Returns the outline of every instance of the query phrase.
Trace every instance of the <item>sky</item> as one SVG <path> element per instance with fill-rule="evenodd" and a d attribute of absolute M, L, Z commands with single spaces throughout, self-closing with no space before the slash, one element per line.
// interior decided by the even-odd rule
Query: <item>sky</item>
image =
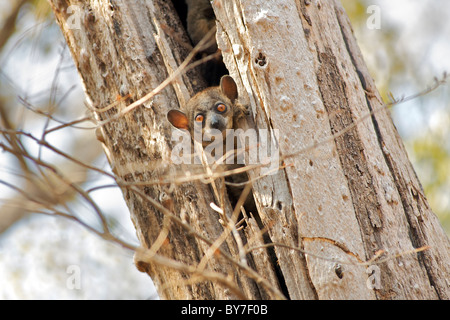
<path fill-rule="evenodd" d="M 377 67 L 372 72 L 377 83 L 382 83 L 387 77 L 393 77 L 390 89 L 396 98 L 412 95 L 432 85 L 434 77 L 442 78 L 444 71 L 450 72 L 450 47 L 448 39 L 450 39 L 450 2 L 443 0 L 398 0 L 394 1 L 384 0 L 370 1 L 380 7 L 381 23 L 381 30 L 370 30 L 363 28 L 355 30 L 361 48 L 366 61 Z M 393 110 L 394 121 L 405 140 L 416 136 L 426 130 L 432 129 L 436 123 L 436 117 L 441 117 L 444 113 L 448 113 L 449 104 L 443 104 L 439 95 L 448 95 L 448 85 L 425 98 L 430 100 L 416 100 L 400 105 Z M 403 56 L 395 57 L 407 59 L 408 63 L 405 73 L 393 74 L 387 74 L 389 69 L 386 64 L 395 63 L 377 44 L 380 35 L 387 27 L 395 30 L 392 41 L 398 52 L 402 52 Z M 433 97 L 438 97 L 440 105 L 435 105 Z M 425 106 L 424 101 L 428 102 Z"/>

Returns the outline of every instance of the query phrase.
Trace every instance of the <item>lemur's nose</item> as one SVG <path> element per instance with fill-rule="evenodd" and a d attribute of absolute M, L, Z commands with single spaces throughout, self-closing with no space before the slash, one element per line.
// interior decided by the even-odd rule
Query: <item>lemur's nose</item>
<path fill-rule="evenodd" d="M 218 129 L 220 129 L 221 125 L 220 119 L 217 115 L 213 115 L 211 118 L 210 123 L 211 128 Z"/>

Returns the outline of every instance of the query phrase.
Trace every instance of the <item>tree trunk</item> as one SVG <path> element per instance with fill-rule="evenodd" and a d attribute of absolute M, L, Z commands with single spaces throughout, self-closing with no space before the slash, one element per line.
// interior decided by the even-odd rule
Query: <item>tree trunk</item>
<path fill-rule="evenodd" d="M 307 252 L 341 261 L 367 262 L 383 250 L 388 256 L 410 252 L 415 248 L 429 246 L 429 250 L 390 259 L 370 269 L 370 264 L 344 265 L 307 255 L 305 261 L 295 254 L 281 256 L 286 249 L 275 247 L 291 298 L 307 298 L 306 290 L 298 290 L 309 285 L 312 292 L 320 299 L 344 298 L 413 299 L 449 298 L 450 247 L 449 241 L 429 207 L 399 136 L 368 72 L 354 38 L 348 18 L 338 1 L 284 1 L 278 5 L 261 0 L 244 2 L 228 1 L 215 7 L 218 24 L 219 46 L 222 50 L 226 64 L 232 75 L 239 79 L 248 94 L 258 128 L 268 126 L 279 131 L 280 153 L 285 156 L 296 154 L 284 160 L 291 163 L 277 178 L 276 183 L 260 180 L 254 186 L 254 193 L 262 207 L 261 213 L 264 224 L 274 223 L 269 230 L 272 240 L 303 248 Z M 374 269 L 381 278 L 375 289 L 365 282 Z M 304 265 L 305 275 L 299 266 Z M 293 218 L 291 203 L 295 213 Z"/>
<path fill-rule="evenodd" d="M 54 12 L 69 46 L 83 82 L 88 99 L 100 124 L 108 158 L 121 186 L 143 249 L 138 251 L 138 266 L 151 276 L 162 299 L 228 299 L 232 298 L 271 299 L 285 297 L 293 299 L 450 299 L 450 243 L 429 206 L 397 132 L 366 68 L 354 38 L 346 15 L 338 1 L 263 1 L 214 1 L 213 6 L 218 22 L 217 38 L 226 66 L 238 84 L 240 95 L 253 112 L 246 126 L 277 132 L 279 152 L 284 166 L 275 173 L 261 177 L 261 167 L 248 172 L 254 180 L 253 191 L 261 219 L 273 244 L 275 260 L 265 245 L 252 218 L 240 237 L 248 250 L 244 251 L 235 232 L 219 222 L 220 215 L 208 204 L 219 203 L 209 185 L 198 180 L 175 184 L 181 170 L 170 164 L 171 128 L 165 116 L 168 110 L 183 107 L 191 95 L 202 87 L 202 79 L 194 69 L 180 76 L 145 103 L 128 106 L 156 88 L 179 67 L 190 52 L 189 42 L 170 1 L 73 1 L 51 0 Z M 130 97 L 105 110 L 120 95 Z M 224 209 L 229 215 L 232 209 L 227 201 Z M 175 183 L 153 183 L 167 178 Z"/>

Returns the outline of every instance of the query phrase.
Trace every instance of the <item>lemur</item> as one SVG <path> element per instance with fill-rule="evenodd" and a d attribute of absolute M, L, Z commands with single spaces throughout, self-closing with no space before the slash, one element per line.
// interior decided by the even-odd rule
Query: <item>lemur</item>
<path fill-rule="evenodd" d="M 230 162 L 226 160 L 230 152 L 227 148 L 227 134 L 235 132 L 226 129 L 238 130 L 238 120 L 246 116 L 248 112 L 246 107 L 237 101 L 238 95 L 237 85 L 231 76 L 225 74 L 220 81 L 220 85 L 215 87 L 210 87 L 194 95 L 188 102 L 185 108 L 185 112 L 177 110 L 170 110 L 167 115 L 168 120 L 175 128 L 188 130 L 194 140 L 196 137 L 205 149 L 213 143 L 219 143 L 222 150 L 220 154 L 224 156 L 221 168 L 227 170 L 231 170 L 244 166 L 237 162 L 237 152 L 242 152 L 242 150 L 235 150 L 237 146 L 237 142 L 232 140 L 233 149 L 231 152 L 233 157 Z M 247 174 L 245 172 L 232 175 L 226 177 L 226 181 L 230 182 L 235 185 L 227 188 L 234 204 L 237 202 L 242 191 L 245 183 L 248 179 Z M 244 202 L 244 208 L 254 214 L 256 213 L 256 207 L 251 192 Z M 215 141 L 217 133 L 221 133 L 221 141 Z M 234 140 L 234 134 L 231 138 Z"/>

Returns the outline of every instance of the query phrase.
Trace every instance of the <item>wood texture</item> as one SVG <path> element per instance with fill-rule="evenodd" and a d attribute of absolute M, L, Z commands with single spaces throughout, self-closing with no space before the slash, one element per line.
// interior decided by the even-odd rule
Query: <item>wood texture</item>
<path fill-rule="evenodd" d="M 254 186 L 254 193 L 261 207 L 263 221 L 268 227 L 272 240 L 290 246 L 297 246 L 312 254 L 306 256 L 280 247 L 276 250 L 290 297 L 296 299 L 316 297 L 320 299 L 449 299 L 450 242 L 430 209 L 398 134 L 365 66 L 345 13 L 338 1 L 283 1 L 278 3 L 257 1 L 214 1 L 214 7 L 218 21 L 218 41 L 231 74 L 240 81 L 240 90 L 246 92 L 255 117 L 256 127 L 279 130 L 281 152 L 289 166 L 277 175 L 259 180 Z M 373 273 L 373 265 L 381 278 L 380 285 L 375 291 L 367 282 Z M 383 257 L 392 257 L 381 263 L 363 264 L 379 254 L 384 251 Z M 419 253 L 410 252 L 429 245 L 429 249 Z M 340 264 L 335 261 L 353 262 L 353 264 Z"/>
<path fill-rule="evenodd" d="M 98 111 L 94 114 L 99 122 L 114 118 L 101 127 L 106 152 L 112 168 L 119 182 L 129 184 L 152 181 L 173 176 L 180 172 L 186 173 L 190 168 L 178 169 L 170 166 L 170 153 L 173 146 L 171 139 L 171 128 L 166 118 L 167 110 L 182 107 L 193 93 L 202 87 L 202 80 L 195 70 L 187 72 L 149 101 L 122 116 L 118 116 L 126 107 L 159 86 L 169 75 L 173 74 L 192 49 L 170 2 L 164 1 L 85 1 L 51 1 L 54 13 L 66 39 L 83 82 L 88 101 L 95 110 L 100 110 L 116 102 L 117 96 L 130 94 L 131 98 L 104 112 Z M 215 272 L 211 275 L 202 277 L 195 267 L 207 253 L 212 244 L 224 231 L 217 213 L 208 205 L 215 200 L 209 186 L 198 181 L 177 185 L 164 184 L 122 189 L 141 243 L 144 248 L 150 248 L 168 230 L 166 239 L 158 250 L 158 254 L 173 260 L 153 259 L 154 263 L 140 264 L 141 269 L 147 271 L 156 285 L 161 299 L 224 299 L 241 298 L 258 299 L 276 297 L 273 287 L 266 290 L 261 287 L 261 278 L 247 266 L 237 267 L 233 260 L 239 261 L 237 245 L 231 236 L 227 237 L 206 264 L 205 270 Z M 225 279 L 236 286 L 230 288 Z M 78 24 L 68 24 L 75 18 Z M 213 283 L 207 279 L 219 279 Z"/>

